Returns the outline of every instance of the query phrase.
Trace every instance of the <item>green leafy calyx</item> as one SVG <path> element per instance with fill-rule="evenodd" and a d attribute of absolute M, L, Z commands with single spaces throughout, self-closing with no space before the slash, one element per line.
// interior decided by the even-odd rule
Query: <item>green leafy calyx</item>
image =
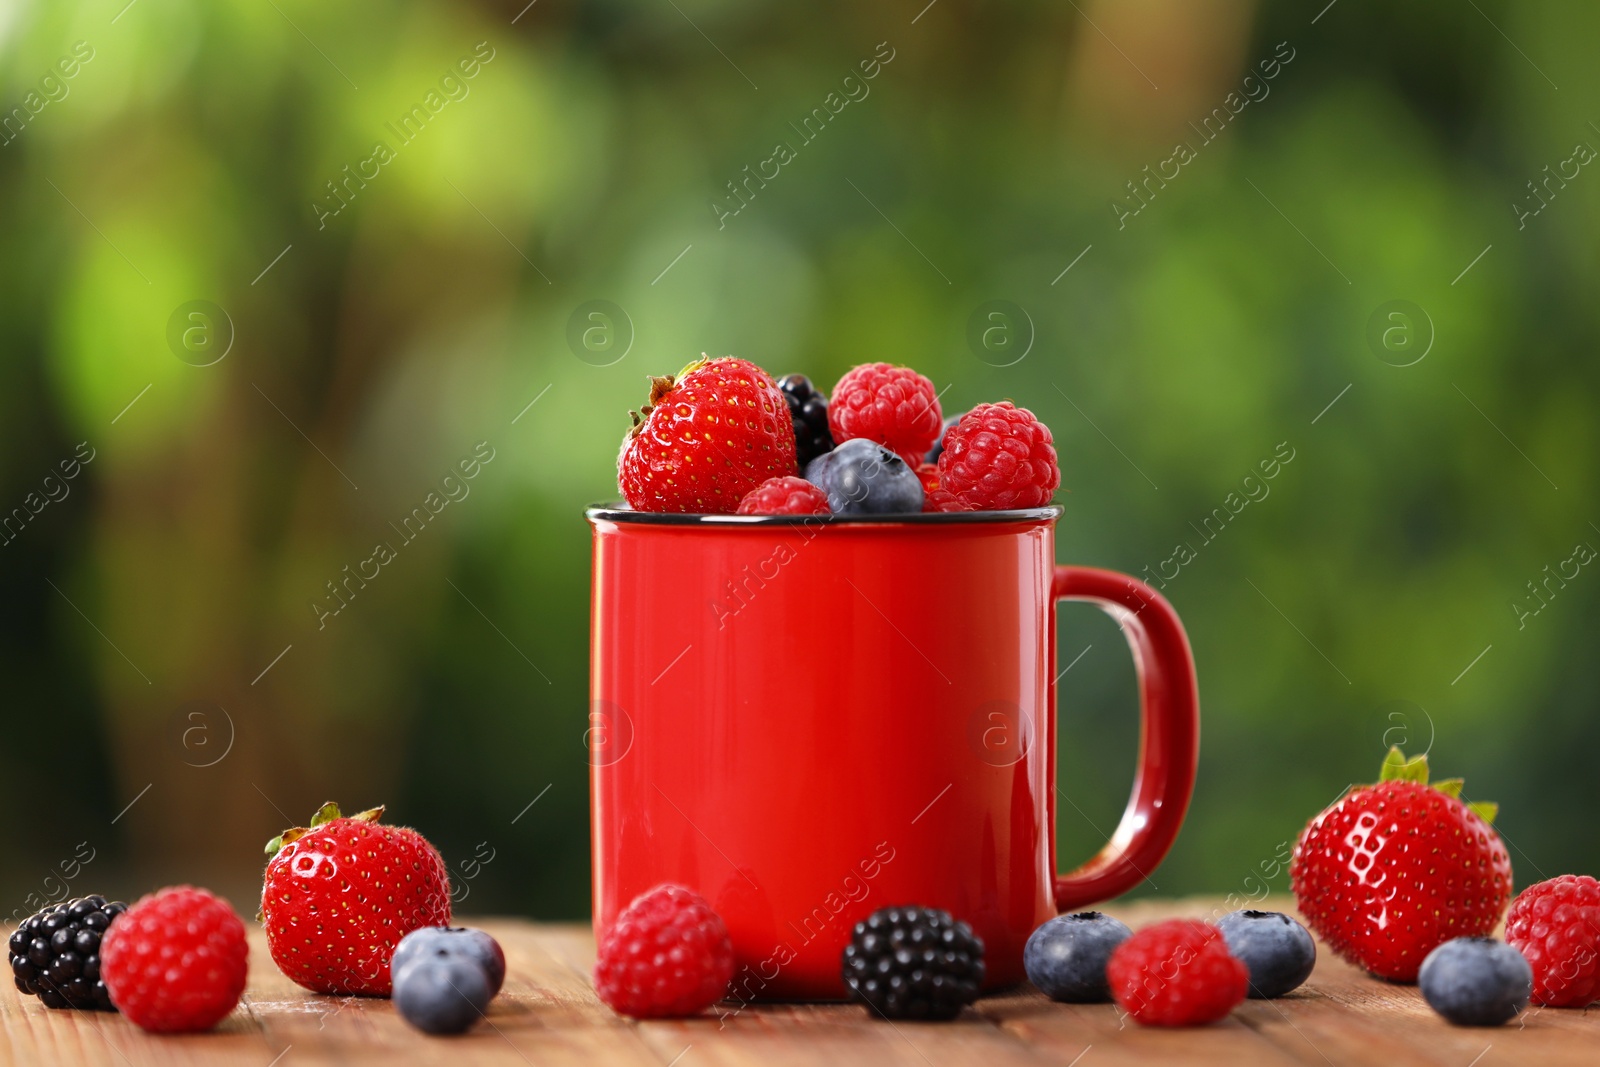
<path fill-rule="evenodd" d="M 1399 747 L 1395 746 L 1386 754 L 1380 770 L 1379 782 L 1409 781 L 1424 785 L 1429 785 L 1429 772 L 1426 754 L 1407 759 Z M 1466 802 L 1466 807 L 1487 824 L 1492 825 L 1498 811 L 1498 805 L 1493 802 Z M 1461 778 L 1451 778 L 1432 783 L 1432 788 L 1456 800 L 1460 800 L 1465 780 Z"/>
<path fill-rule="evenodd" d="M 268 842 L 265 851 L 269 857 L 274 856 L 285 846 L 299 839 L 315 829 L 344 817 L 337 803 L 331 801 L 322 805 L 313 816 L 308 827 L 294 827 L 286 830 Z M 351 819 L 368 822 L 379 822 L 385 809 L 382 805 L 347 817 Z"/>

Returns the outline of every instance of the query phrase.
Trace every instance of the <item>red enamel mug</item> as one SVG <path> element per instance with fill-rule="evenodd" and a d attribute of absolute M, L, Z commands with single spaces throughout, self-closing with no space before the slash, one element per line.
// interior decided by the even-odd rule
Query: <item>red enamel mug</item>
<path fill-rule="evenodd" d="M 597 507 L 586 512 L 593 529 L 591 710 L 586 738 L 591 762 L 594 926 L 598 936 L 637 895 L 663 882 L 681 883 L 703 895 L 727 923 L 738 961 L 730 999 L 824 1000 L 844 997 L 840 959 L 855 924 L 883 906 L 914 904 L 942 908 L 970 924 L 986 945 L 987 989 L 1020 982 L 1024 941 L 1047 918 L 1119 895 L 1142 881 L 1168 853 L 1189 804 L 1198 756 L 1198 702 L 1192 655 L 1182 626 L 1166 599 L 1131 576 L 1054 563 L 1055 507 L 1023 511 L 928 514 L 902 517 L 667 515 Z M 1092 601 L 1117 619 L 1131 646 L 1141 680 L 1141 761 L 1131 798 L 1116 832 L 1096 857 L 1066 875 L 1055 868 L 1055 602 L 1064 599 Z"/>

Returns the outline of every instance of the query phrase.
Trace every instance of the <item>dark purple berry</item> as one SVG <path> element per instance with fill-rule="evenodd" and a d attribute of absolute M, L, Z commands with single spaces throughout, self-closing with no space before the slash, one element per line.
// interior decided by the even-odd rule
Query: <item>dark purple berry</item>
<path fill-rule="evenodd" d="M 890 1019 L 951 1020 L 977 998 L 985 973 L 983 944 L 966 923 L 955 920 L 947 911 L 917 907 L 891 907 L 881 909 L 857 924 L 842 959 L 843 979 L 853 999 L 866 1003 L 875 1015 Z"/>
<path fill-rule="evenodd" d="M 15 985 L 21 994 L 37 996 L 48 1007 L 115 1011 L 100 975 L 99 951 L 102 933 L 127 906 L 96 895 L 53 904 L 23 921 L 8 940 L 9 958 Z"/>
<path fill-rule="evenodd" d="M 828 398 L 803 374 L 789 374 L 779 379 L 777 384 L 789 407 L 796 438 L 798 465 L 803 470 L 809 461 L 835 448 L 828 420 Z"/>

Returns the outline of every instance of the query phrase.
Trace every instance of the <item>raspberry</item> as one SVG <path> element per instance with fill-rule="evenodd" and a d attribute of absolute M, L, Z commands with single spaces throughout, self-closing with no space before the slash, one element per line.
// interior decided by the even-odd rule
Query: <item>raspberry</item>
<path fill-rule="evenodd" d="M 732 944 L 723 921 L 702 897 L 680 886 L 665 883 L 639 896 L 621 913 L 600 940 L 594 974 L 595 992 L 618 1013 L 639 1018 L 685 1016 L 696 1014 L 723 996 L 735 969 Z"/>
<path fill-rule="evenodd" d="M 1061 481 L 1050 430 L 1029 411 L 1006 401 L 996 404 L 975 405 L 944 437 L 944 449 L 938 460 L 941 487 L 973 510 L 1003 510 L 1041 507 L 1048 503 Z"/>
<path fill-rule="evenodd" d="M 974 510 L 966 505 L 947 490 L 940 487 L 926 493 L 922 512 L 958 512 Z"/>
<path fill-rule="evenodd" d="M 738 505 L 737 514 L 744 515 L 779 514 L 826 514 L 830 512 L 826 492 L 802 478 L 791 476 L 782 476 L 768 479 L 745 495 Z"/>
<path fill-rule="evenodd" d="M 925 454 L 939 439 L 943 426 L 937 393 L 931 380 L 913 370 L 884 363 L 857 365 L 846 373 L 835 387 L 829 409 L 829 423 L 836 445 L 853 438 L 865 438 L 884 445 L 899 455 L 913 469 L 924 460 Z"/>
<path fill-rule="evenodd" d="M 942 487 L 937 466 L 931 462 L 924 462 L 916 468 L 916 473 L 924 488 L 924 500 L 922 512 L 955 512 L 972 510 Z"/>
<path fill-rule="evenodd" d="M 1220 932 L 1209 924 L 1195 920 L 1174 919 L 1154 924 L 1137 932 L 1114 951 L 1106 969 L 1113 997 L 1139 1024 L 1161 1026 L 1183 1026 L 1205 1024 L 1221 1019 L 1246 998 L 1249 976 L 1247 966 L 1231 955 Z"/>
<path fill-rule="evenodd" d="M 1551 1007 L 1582 1007 L 1600 998 L 1600 883 L 1590 876 L 1564 875 L 1526 887 L 1513 901 L 1506 919 L 1505 940 L 1524 954 L 1533 971 L 1532 1002 Z"/>
<path fill-rule="evenodd" d="M 101 972 L 113 1003 L 133 1022 L 151 1032 L 172 1032 L 208 1030 L 233 1010 L 246 986 L 248 949 L 244 924 L 226 902 L 201 889 L 183 886 L 166 888 L 141 899 L 107 929 L 101 947 Z"/>

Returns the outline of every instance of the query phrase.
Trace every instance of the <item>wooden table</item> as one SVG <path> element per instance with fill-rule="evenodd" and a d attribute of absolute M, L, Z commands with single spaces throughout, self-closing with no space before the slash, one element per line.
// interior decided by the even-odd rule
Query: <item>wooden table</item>
<path fill-rule="evenodd" d="M 1115 1064 L 1384 1065 L 1388 1067 L 1496 1067 L 1507 1064 L 1600 1064 L 1600 1012 L 1532 1009 L 1506 1028 L 1451 1028 L 1426 1007 L 1415 988 L 1376 982 L 1322 951 L 1314 976 L 1301 990 L 1276 1002 L 1248 1001 L 1221 1023 L 1202 1029 L 1166 1031 L 1121 1024 L 1114 1005 L 1053 1005 L 1030 987 L 983 1000 L 952 1024 L 874 1022 L 859 1005 L 775 1005 L 750 1007 L 720 1025 L 717 1018 L 639 1023 L 621 1019 L 597 1001 L 589 981 L 594 946 L 587 927 L 502 920 L 481 923 L 499 938 L 508 956 L 509 976 L 485 1023 L 458 1038 L 430 1038 L 408 1027 L 385 1000 L 313 996 L 286 980 L 272 965 L 257 929 L 252 932 L 251 981 L 240 1008 L 213 1033 L 164 1038 L 147 1035 L 118 1015 L 50 1010 L 9 990 L 0 991 L 0 1064 L 182 1067 L 189 1064 L 306 1067 L 317 1064 L 628 1065 L 643 1067 L 809 1064 L 923 1067 L 950 1064 L 1110 1067 Z M 1107 907 L 1133 926 L 1173 915 L 1211 917 L 1220 903 L 1206 899 Z"/>

